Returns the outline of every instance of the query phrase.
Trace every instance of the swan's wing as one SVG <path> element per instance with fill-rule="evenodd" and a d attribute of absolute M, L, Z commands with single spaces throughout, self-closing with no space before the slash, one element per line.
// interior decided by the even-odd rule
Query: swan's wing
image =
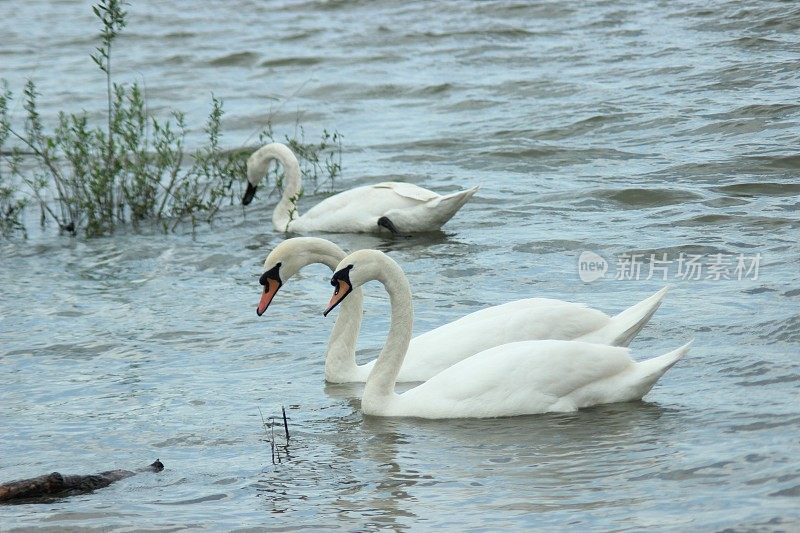
<path fill-rule="evenodd" d="M 327 198 L 310 209 L 292 224 L 295 231 L 313 231 L 362 232 L 379 231 L 378 220 L 385 215 L 401 232 L 434 231 L 452 217 L 459 208 L 473 195 L 477 188 L 442 196 L 423 188 L 412 184 L 395 182 L 385 182 L 374 185 L 363 186 L 348 190 Z"/>
<path fill-rule="evenodd" d="M 575 391 L 619 374 L 633 365 L 627 349 L 570 341 L 526 341 L 503 345 L 483 351 L 448 368 L 417 387 L 401 395 L 403 403 L 411 402 L 417 410 L 424 410 L 435 416 L 503 416 L 544 412 L 554 410 L 570 410 L 571 406 L 561 401 Z"/>
<path fill-rule="evenodd" d="M 313 230 L 355 232 L 377 230 L 377 220 L 393 210 L 413 208 L 422 204 L 421 200 L 397 194 L 394 188 L 370 185 L 351 189 L 338 193 L 323 200 L 312 207 L 300 217 L 305 231 Z"/>
<path fill-rule="evenodd" d="M 610 318 L 602 312 L 581 305 L 562 302 L 553 305 L 554 300 L 540 300 L 530 299 L 527 306 L 505 307 L 501 309 L 487 308 L 434 329 L 412 339 L 405 360 L 398 377 L 398 381 L 424 381 L 456 363 L 482 351 L 501 345 L 521 341 L 553 339 L 558 340 L 571 340 L 591 333 L 607 325 Z"/>
<path fill-rule="evenodd" d="M 440 195 L 434 192 L 416 185 L 402 182 L 383 182 L 372 186 L 374 189 L 390 189 L 395 193 L 403 197 L 416 200 L 423 202 L 426 202 L 440 197 Z"/>
<path fill-rule="evenodd" d="M 589 309 L 587 305 L 583 303 L 574 303 L 556 299 L 544 298 L 528 298 L 508 302 L 485 308 L 475 311 L 460 318 L 456 321 L 481 321 L 491 317 L 538 310 L 545 310 L 555 308 L 573 309 L 577 314 Z"/>

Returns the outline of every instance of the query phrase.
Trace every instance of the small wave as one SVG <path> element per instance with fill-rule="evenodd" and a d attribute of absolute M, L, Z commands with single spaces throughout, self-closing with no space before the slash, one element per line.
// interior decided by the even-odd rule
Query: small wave
<path fill-rule="evenodd" d="M 660 259 L 665 253 L 668 258 L 677 258 L 682 253 L 689 255 L 712 255 L 716 254 L 731 255 L 733 251 L 717 247 L 690 243 L 686 243 L 673 246 L 657 248 L 645 248 L 626 250 L 625 252 L 629 254 L 635 254 L 640 255 L 644 258 L 648 258 L 652 255 Z"/>
<path fill-rule="evenodd" d="M 786 46 L 785 44 L 779 41 L 761 37 L 746 36 L 720 43 L 722 45 L 726 45 L 738 47 L 750 50 L 772 50 L 776 48 L 782 48 Z"/>
<path fill-rule="evenodd" d="M 731 225 L 741 228 L 746 227 L 766 229 L 776 229 L 784 227 L 790 228 L 800 225 L 797 220 L 778 217 L 739 215 L 717 213 L 711 214 L 692 216 L 681 220 L 670 221 L 669 225 L 682 227 Z"/>
<path fill-rule="evenodd" d="M 466 139 L 454 138 L 432 138 L 402 143 L 392 143 L 375 145 L 371 148 L 381 151 L 390 152 L 404 151 L 402 152 L 410 152 L 416 150 L 425 150 L 423 151 L 436 150 L 463 151 L 475 146 L 478 143 Z"/>
<path fill-rule="evenodd" d="M 795 485 L 795 486 L 785 489 L 780 490 L 769 494 L 770 497 L 800 497 L 800 485 Z"/>
<path fill-rule="evenodd" d="M 729 466 L 735 463 L 732 461 L 721 461 L 710 464 L 687 469 L 676 469 L 665 472 L 661 472 L 651 473 L 630 478 L 637 481 L 655 478 L 674 481 L 682 481 L 694 479 L 715 478 L 724 477 L 728 475 Z"/>
<path fill-rule="evenodd" d="M 173 55 L 166 58 L 162 64 L 175 66 L 182 65 L 189 63 L 192 59 L 192 57 L 188 55 L 184 54 L 176 54 L 178 55 Z"/>
<path fill-rule="evenodd" d="M 758 159 L 763 160 L 766 165 L 776 168 L 785 169 L 800 169 L 800 155 L 794 155 L 792 156 L 788 156 L 768 158 L 760 158 Z M 800 185 L 795 184 L 795 191 L 800 190 Z"/>
<path fill-rule="evenodd" d="M 439 95 L 444 94 L 450 92 L 454 87 L 454 85 L 450 83 L 443 83 L 441 84 L 431 85 L 416 89 L 411 93 L 413 94 L 422 96 L 435 95 Z"/>
<path fill-rule="evenodd" d="M 770 362 L 763 360 L 755 362 L 738 367 L 726 367 L 721 369 L 720 372 L 732 377 L 750 377 L 761 376 L 769 372 L 772 366 Z"/>
<path fill-rule="evenodd" d="M 677 164 L 667 168 L 649 173 L 647 177 L 661 177 L 672 180 L 676 176 L 705 180 L 716 184 L 728 180 L 731 176 L 748 175 L 753 174 L 761 176 L 765 179 L 780 179 L 784 177 L 796 178 L 795 173 L 786 172 L 787 169 L 793 170 L 800 169 L 800 156 L 755 156 L 753 157 L 739 157 L 728 159 Z M 762 183 L 752 183 L 747 186 L 758 188 Z"/>
<path fill-rule="evenodd" d="M 318 86 L 304 93 L 305 97 L 326 98 L 334 96 L 340 99 L 347 100 L 376 100 L 401 98 L 407 96 L 414 88 L 407 85 L 388 83 L 370 85 L 357 83 L 338 83 Z"/>
<path fill-rule="evenodd" d="M 316 65 L 322 62 L 322 58 L 316 57 L 282 57 L 284 58 L 269 59 L 261 62 L 258 66 L 267 68 L 299 66 L 311 66 Z"/>
<path fill-rule="evenodd" d="M 586 248 L 586 243 L 582 241 L 566 240 L 556 240 L 536 241 L 515 245 L 513 251 L 524 253 L 538 254 L 582 250 Z"/>
<path fill-rule="evenodd" d="M 631 113 L 620 113 L 618 114 L 611 114 L 597 115 L 584 119 L 578 121 L 563 127 L 552 128 L 535 134 L 533 138 L 544 140 L 559 140 L 594 132 L 601 129 L 605 126 L 613 123 L 617 123 L 627 120 L 638 115 Z"/>
<path fill-rule="evenodd" d="M 738 383 L 735 384 L 747 387 L 762 387 L 768 385 L 786 383 L 790 383 L 800 381 L 800 375 L 794 374 L 789 374 L 761 380 L 736 382 Z"/>
<path fill-rule="evenodd" d="M 502 104 L 497 101 L 484 99 L 466 99 L 442 107 L 444 109 L 453 112 L 472 111 L 492 108 Z"/>
<path fill-rule="evenodd" d="M 463 30 L 437 32 L 431 31 L 407 33 L 400 37 L 401 42 L 411 42 L 416 43 L 428 41 L 434 41 L 452 39 L 464 40 L 469 42 L 496 39 L 505 39 L 509 40 L 526 39 L 537 36 L 548 35 L 550 32 L 540 31 L 533 31 L 521 28 L 513 27 L 490 27 L 471 30 L 472 29 Z"/>
<path fill-rule="evenodd" d="M 198 35 L 196 32 L 182 31 L 175 31 L 164 34 L 161 38 L 164 39 L 186 39 L 194 37 Z"/>
<path fill-rule="evenodd" d="M 776 421 L 760 421 L 743 424 L 733 425 L 725 432 L 737 432 L 741 431 L 746 432 L 768 430 L 788 426 L 792 427 L 800 423 L 800 418 L 793 418 L 781 417 L 781 419 Z M 772 419 L 779 417 L 768 417 Z"/>
<path fill-rule="evenodd" d="M 751 119 L 745 120 L 740 119 L 734 120 L 720 121 L 705 125 L 690 131 L 689 134 L 694 136 L 708 134 L 745 135 L 750 135 L 761 132 L 771 127 L 761 119 Z"/>
<path fill-rule="evenodd" d="M 248 52 L 237 52 L 225 55 L 208 61 L 208 64 L 212 66 L 249 66 L 255 63 L 259 59 L 259 54 L 252 52 Z"/>
<path fill-rule="evenodd" d="M 800 342 L 800 314 L 781 320 L 773 321 L 760 325 L 758 337 L 765 340 L 772 341 L 779 341 L 791 343 Z"/>
<path fill-rule="evenodd" d="M 595 148 L 577 149 L 554 146 L 533 146 L 516 149 L 502 149 L 485 153 L 488 157 L 523 159 L 552 158 L 567 164 L 582 164 L 597 159 L 610 159 L 614 160 L 629 159 L 638 159 L 647 157 L 646 155 L 609 148 Z"/>
<path fill-rule="evenodd" d="M 281 40 L 286 41 L 294 41 L 303 40 L 308 38 L 320 32 L 320 28 L 311 28 L 306 30 L 301 31 L 287 35 L 281 38 Z"/>
<path fill-rule="evenodd" d="M 164 502 L 166 501 L 156 502 L 159 505 L 187 505 L 207 502 L 211 501 L 215 501 L 225 499 L 229 497 L 227 494 L 221 493 L 201 497 L 187 500 Z"/>
<path fill-rule="evenodd" d="M 786 10 L 773 11 L 774 16 L 766 17 L 752 25 L 751 23 L 751 29 L 768 30 L 772 32 L 785 32 L 794 33 L 800 30 L 800 9 L 795 8 L 794 10 L 784 11 Z"/>
<path fill-rule="evenodd" d="M 734 184 L 710 188 L 710 190 L 728 195 L 737 196 L 793 196 L 800 193 L 800 184 L 796 183 L 784 183 L 764 182 L 752 183 L 744 183 Z M 800 156 L 795 158 L 799 168 L 800 166 Z"/>
<path fill-rule="evenodd" d="M 703 198 L 701 195 L 684 190 L 666 189 L 634 188 L 603 191 L 599 192 L 599 196 L 604 197 L 624 207 L 642 208 L 643 207 L 652 207 L 688 203 Z"/>
<path fill-rule="evenodd" d="M 575 13 L 575 7 L 568 3 L 550 2 L 537 3 L 535 2 L 521 2 L 517 3 L 511 2 L 506 3 L 482 2 L 478 2 L 471 5 L 476 14 L 490 15 L 493 17 L 503 16 L 504 17 L 513 17 L 519 20 L 531 20 L 544 21 L 554 19 L 560 19 L 569 17 Z"/>

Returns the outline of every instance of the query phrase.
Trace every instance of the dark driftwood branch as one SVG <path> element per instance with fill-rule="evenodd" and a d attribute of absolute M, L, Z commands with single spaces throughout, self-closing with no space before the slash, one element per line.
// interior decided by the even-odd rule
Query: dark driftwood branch
<path fill-rule="evenodd" d="M 132 476 L 140 472 L 159 472 L 163 470 L 164 466 L 158 459 L 153 463 L 136 471 L 120 470 L 105 471 L 97 474 L 85 475 L 63 475 L 57 472 L 33 478 L 14 481 L 0 485 L 0 503 L 10 502 L 14 500 L 40 498 L 48 496 L 66 496 L 90 492 L 96 489 L 105 487 L 116 481 Z"/>

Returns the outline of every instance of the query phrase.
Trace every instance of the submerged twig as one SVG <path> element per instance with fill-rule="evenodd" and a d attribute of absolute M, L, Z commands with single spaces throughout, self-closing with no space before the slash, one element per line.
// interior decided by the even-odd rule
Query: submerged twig
<path fill-rule="evenodd" d="M 287 417 L 286 414 L 285 408 L 282 404 L 282 413 L 286 440 L 288 445 L 289 438 L 290 438 L 289 434 Z"/>
<path fill-rule="evenodd" d="M 281 448 L 287 461 L 291 458 L 289 452 L 289 444 L 290 434 L 288 426 L 288 419 L 284 405 L 281 408 L 283 425 L 285 440 L 284 444 L 278 445 L 275 438 L 275 433 L 276 417 L 272 416 L 269 417 L 269 422 L 266 421 L 260 407 L 258 407 L 265 433 L 270 446 L 271 454 L 271 460 L 273 465 L 282 463 Z"/>
<path fill-rule="evenodd" d="M 275 453 L 274 438 L 271 438 L 270 434 L 267 430 L 268 427 L 260 407 L 257 407 L 261 417 L 262 422 L 262 426 L 264 429 L 267 439 L 270 444 L 271 448 L 271 456 L 272 464 L 275 464 Z"/>

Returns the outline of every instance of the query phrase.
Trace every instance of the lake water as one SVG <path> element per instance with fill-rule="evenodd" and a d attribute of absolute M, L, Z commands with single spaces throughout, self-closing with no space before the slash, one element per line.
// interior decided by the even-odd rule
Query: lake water
<path fill-rule="evenodd" d="M 35 229 L 38 213 L 29 211 L 30 239 L 0 241 L 0 481 L 52 472 L 85 473 L 164 461 L 165 472 L 132 477 L 97 492 L 44 504 L 0 507 L 0 529 L 318 530 L 545 530 L 800 531 L 800 142 L 800 5 L 792 2 L 629 1 L 486 3 L 439 2 L 134 2 L 114 59 L 120 81 L 144 81 L 153 113 L 184 109 L 196 142 L 213 93 L 226 101 L 225 146 L 251 145 L 270 115 L 280 137 L 302 123 L 310 139 L 324 127 L 344 133 L 343 174 L 335 190 L 394 178 L 447 192 L 478 183 L 482 190 L 439 234 L 397 241 L 376 236 L 332 236 L 345 250 L 377 246 L 404 266 L 415 293 L 417 333 L 484 306 L 533 295 L 567 299 L 615 313 L 670 283 L 672 288 L 659 312 L 631 346 L 637 359 L 660 354 L 695 337 L 693 349 L 640 403 L 612 405 L 574 413 L 490 420 L 433 421 L 364 419 L 359 411 L 360 386 L 325 386 L 322 355 L 333 320 L 320 316 L 330 294 L 326 267 L 310 267 L 285 286 L 264 318 L 255 315 L 262 261 L 283 236 L 273 232 L 269 218 L 275 199 L 263 195 L 244 211 L 232 205 L 214 226 L 170 234 L 121 232 L 110 238 L 74 239 Z M 97 28 L 87 2 L 37 0 L 3 10 L 2 74 L 18 93 L 28 75 L 39 83 L 43 115 L 51 121 L 58 109 L 102 111 L 104 84 L 89 58 Z M 370 284 L 359 353 L 363 360 L 375 355 L 386 335 L 388 300 L 380 285 Z M 286 405 L 292 441 L 274 466 L 260 416 L 275 416 Z M 607 262 L 606 276 L 589 283 L 579 278 L 578 257 L 593 251 Z M 680 254 L 702 268 L 688 272 Z M 635 253 L 642 271 L 629 269 Z M 305 207 L 323 197 L 308 195 Z"/>

